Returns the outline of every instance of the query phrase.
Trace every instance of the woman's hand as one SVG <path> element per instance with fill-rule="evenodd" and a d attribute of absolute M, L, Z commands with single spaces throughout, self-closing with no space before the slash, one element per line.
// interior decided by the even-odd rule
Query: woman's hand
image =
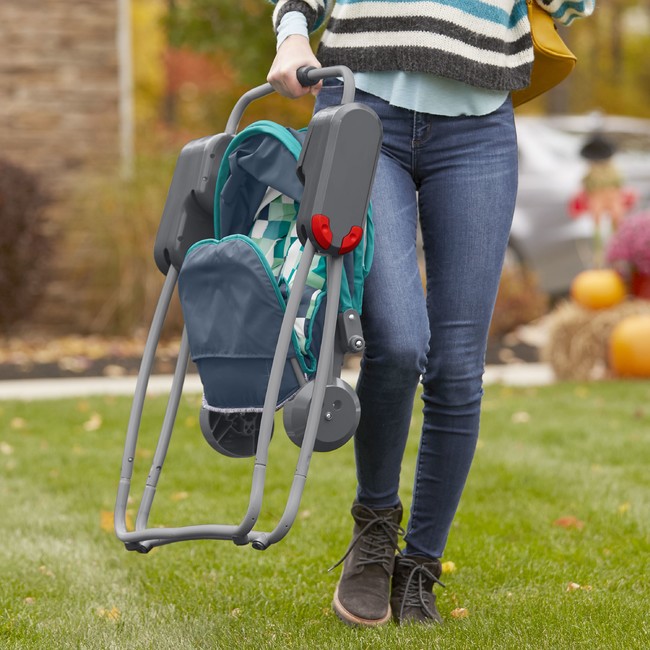
<path fill-rule="evenodd" d="M 277 92 L 286 97 L 297 98 L 310 93 L 316 95 L 321 90 L 322 82 L 310 87 L 302 87 L 296 78 L 296 71 L 300 68 L 306 66 L 321 68 L 321 67 L 312 50 L 308 39 L 301 35 L 292 35 L 285 39 L 278 50 L 267 77 L 267 80 Z"/>

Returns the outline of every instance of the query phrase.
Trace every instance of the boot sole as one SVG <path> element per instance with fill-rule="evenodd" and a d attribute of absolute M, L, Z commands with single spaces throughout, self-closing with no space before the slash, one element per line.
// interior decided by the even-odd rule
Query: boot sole
<path fill-rule="evenodd" d="M 338 597 L 338 585 L 334 595 L 332 606 L 335 613 L 340 620 L 347 625 L 353 627 L 374 627 L 384 625 L 390 621 L 392 617 L 392 613 L 390 605 L 388 607 L 387 614 L 380 619 L 366 619 L 355 615 L 348 611 L 341 603 Z"/>

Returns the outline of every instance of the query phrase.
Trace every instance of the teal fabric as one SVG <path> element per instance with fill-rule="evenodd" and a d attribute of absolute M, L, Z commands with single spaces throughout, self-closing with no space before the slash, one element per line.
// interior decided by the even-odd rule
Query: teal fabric
<path fill-rule="evenodd" d="M 254 123 L 236 135 L 224 153 L 217 178 L 215 193 L 214 216 L 215 238 L 220 239 L 223 234 L 234 234 L 230 232 L 222 233 L 222 217 L 221 213 L 222 193 L 231 175 L 229 160 L 230 155 L 247 140 L 256 136 L 270 136 L 283 144 L 297 163 L 300 153 L 302 144 L 297 138 L 304 138 L 304 132 L 294 132 L 273 122 L 266 120 L 262 120 Z M 372 219 L 372 209 L 369 205 L 364 232 L 364 241 L 349 256 L 352 261 L 352 269 L 349 262 L 344 267 L 344 280 L 341 292 L 340 309 L 344 311 L 351 308 L 361 313 L 362 308 L 363 282 L 370 269 L 374 248 L 374 229 Z M 248 235 L 250 228 L 246 228 L 240 233 Z"/>
<path fill-rule="evenodd" d="M 264 120 L 252 124 L 234 137 L 224 153 L 218 172 L 215 191 L 214 216 L 215 238 L 199 242 L 190 248 L 186 259 L 191 260 L 194 251 L 207 245 L 223 244 L 231 240 L 244 240 L 254 249 L 266 272 L 273 280 L 276 293 L 281 296 L 283 308 L 291 292 L 303 249 L 297 234 L 296 221 L 303 188 L 295 172 L 305 133 L 291 130 L 270 121 Z M 321 307 L 326 297 L 327 262 L 325 256 L 314 255 L 294 326 L 293 338 L 296 355 L 305 374 L 315 373 L 324 311 Z M 339 310 L 354 309 L 361 314 L 364 281 L 370 269 L 374 246 L 372 212 L 369 205 L 362 244 L 344 258 L 344 267 Z"/>

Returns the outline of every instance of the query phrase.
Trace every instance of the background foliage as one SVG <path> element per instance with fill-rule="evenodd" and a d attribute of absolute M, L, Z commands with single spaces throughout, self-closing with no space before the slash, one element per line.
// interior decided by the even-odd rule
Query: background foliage
<path fill-rule="evenodd" d="M 50 267 L 49 260 L 52 242 L 44 210 L 48 202 L 48 198 L 36 175 L 29 171 L 0 158 L 0 297 L 0 332 L 6 333 L 31 314 L 43 294 Z"/>
<path fill-rule="evenodd" d="M 81 235 L 73 229 L 64 243 L 65 255 L 74 254 L 77 262 L 70 281 L 73 294 L 79 289 L 76 323 L 82 331 L 127 334 L 149 322 L 152 297 L 163 281 L 152 260 L 151 249 L 169 183 L 174 159 L 187 141 L 221 131 L 236 100 L 248 89 L 264 82 L 275 53 L 275 38 L 271 23 L 272 3 L 263 0 L 132 0 L 137 151 L 136 168 L 133 179 L 104 178 L 94 210 L 88 211 L 88 196 L 79 198 L 70 213 L 74 221 L 80 211 L 89 228 Z M 595 14 L 561 32 L 578 57 L 578 67 L 569 79 L 549 94 L 523 107 L 522 113 L 586 113 L 597 109 L 609 113 L 650 117 L 650 74 L 646 54 L 650 49 L 650 0 L 598 0 Z M 242 126 L 258 119 L 269 119 L 298 128 L 307 124 L 314 104 L 310 96 L 294 102 L 274 94 L 251 105 L 244 116 Z M 499 331 L 514 318 L 520 320 L 516 288 L 508 286 L 495 317 L 505 316 L 494 325 Z M 133 301 L 118 297 L 126 285 L 134 295 Z M 78 248 L 78 237 L 85 237 L 85 247 Z M 313 35 L 314 47 L 320 34 Z M 97 219 L 99 227 L 89 227 Z"/>

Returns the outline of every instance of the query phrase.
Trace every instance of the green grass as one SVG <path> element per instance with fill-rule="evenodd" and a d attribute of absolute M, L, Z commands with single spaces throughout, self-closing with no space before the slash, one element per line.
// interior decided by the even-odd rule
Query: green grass
<path fill-rule="evenodd" d="M 250 648 L 550 648 L 650 648 L 650 479 L 650 382 L 620 382 L 591 384 L 562 384 L 537 389 L 487 388 L 480 445 L 443 560 L 454 561 L 457 570 L 444 576 L 447 588 L 438 592 L 444 627 L 386 627 L 375 631 L 345 628 L 330 611 L 330 601 L 340 569 L 326 571 L 345 551 L 351 530 L 349 511 L 355 486 L 352 447 L 314 456 L 298 518 L 287 539 L 263 553 L 224 542 L 192 542 L 162 547 L 145 556 L 127 552 L 101 521 L 113 508 L 130 400 L 117 398 L 0 404 L 0 648 L 15 648 L 211 648 L 244 650 Z M 237 523 L 248 501 L 251 462 L 220 457 L 207 446 L 198 429 L 198 397 L 187 397 L 183 403 L 152 516 L 152 524 Z M 261 529 L 270 529 L 281 514 L 297 451 L 277 426 L 272 447 Z M 133 494 L 138 497 L 148 470 L 164 400 L 147 403 Z M 402 498 L 409 503 L 420 416 L 418 402 L 404 468 Z M 561 517 L 576 517 L 577 527 L 553 525 Z M 450 616 L 457 607 L 468 610 L 465 619 Z M 567 592 L 570 581 L 584 587 Z"/>

